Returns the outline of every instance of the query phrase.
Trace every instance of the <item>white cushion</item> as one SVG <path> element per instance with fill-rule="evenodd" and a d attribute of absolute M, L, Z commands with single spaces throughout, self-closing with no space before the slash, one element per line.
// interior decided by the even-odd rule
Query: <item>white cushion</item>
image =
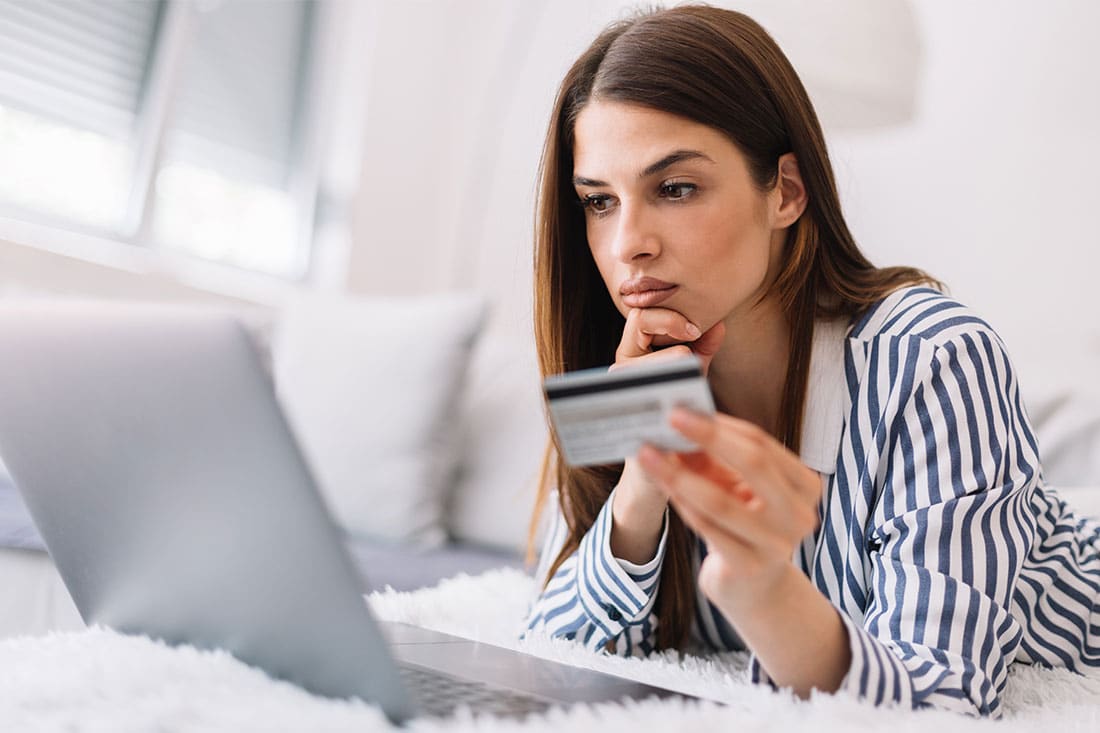
<path fill-rule="evenodd" d="M 340 524 L 355 535 L 435 546 L 447 538 L 443 523 L 444 501 L 456 466 L 455 411 L 469 356 L 485 311 L 482 297 L 462 293 L 411 297 L 306 297 L 285 306 L 276 328 L 273 346 L 275 380 L 280 399 L 325 497 Z"/>
<path fill-rule="evenodd" d="M 1077 487 L 1056 487 L 1056 494 L 1065 501 L 1078 517 L 1100 520 L 1100 486 L 1082 486 Z"/>
<path fill-rule="evenodd" d="M 1027 400 L 1028 411 L 1032 421 L 1039 447 L 1044 477 L 1050 483 L 1061 486 L 1080 486 L 1100 484 L 1100 399 L 1068 388 L 1040 393 Z"/>
<path fill-rule="evenodd" d="M 525 547 L 527 528 L 534 502 L 537 475 L 548 437 L 533 339 L 528 326 L 526 330 L 517 327 L 506 333 L 500 329 L 485 333 L 475 349 L 460 409 L 462 447 L 459 473 L 447 516 L 448 529 L 454 538 L 502 548 L 520 550 Z"/>

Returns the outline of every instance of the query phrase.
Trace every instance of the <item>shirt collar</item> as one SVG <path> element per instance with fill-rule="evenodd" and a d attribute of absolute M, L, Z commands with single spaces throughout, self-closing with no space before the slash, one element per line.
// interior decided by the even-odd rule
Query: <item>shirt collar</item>
<path fill-rule="evenodd" d="M 844 425 L 846 385 L 844 369 L 845 349 L 849 325 L 845 319 L 828 321 L 816 321 L 814 331 L 802 427 L 800 457 L 805 464 L 819 473 L 829 475 L 835 473 L 839 445 Z"/>

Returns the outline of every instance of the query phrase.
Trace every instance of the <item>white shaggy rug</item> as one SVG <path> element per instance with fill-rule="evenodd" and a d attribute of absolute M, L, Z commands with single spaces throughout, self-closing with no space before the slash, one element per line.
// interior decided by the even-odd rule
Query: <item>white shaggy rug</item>
<path fill-rule="evenodd" d="M 1100 676 L 1081 677 L 1066 672 L 1015 667 L 1004 698 L 1005 718 L 997 723 L 942 712 L 877 709 L 846 699 L 820 695 L 805 703 L 746 683 L 744 655 L 733 654 L 711 659 L 664 657 L 642 660 L 597 656 L 567 642 L 545 639 L 516 642 L 517 627 L 533 587 L 531 579 L 517 571 L 501 570 L 474 577 L 462 576 L 414 593 L 381 592 L 369 597 L 378 616 L 516 648 L 556 660 L 600 669 L 717 700 L 726 704 L 676 700 L 575 707 L 517 721 L 476 718 L 465 712 L 449 720 L 417 720 L 407 727 L 414 731 L 587 731 L 614 733 L 729 730 L 744 733 L 767 730 L 872 731 L 879 733 L 978 731 L 1063 733 L 1100 731 Z M 393 729 L 375 708 L 359 703 L 318 698 L 246 666 L 226 654 L 167 647 L 147 639 L 122 636 L 104 629 L 0 641 L 0 731 L 368 731 Z"/>

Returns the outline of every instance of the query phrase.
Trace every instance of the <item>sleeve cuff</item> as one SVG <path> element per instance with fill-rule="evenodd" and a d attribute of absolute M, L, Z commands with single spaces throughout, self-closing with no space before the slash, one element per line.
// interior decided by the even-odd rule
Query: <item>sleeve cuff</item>
<path fill-rule="evenodd" d="M 908 671 L 897 657 L 880 641 L 871 635 L 859 624 L 838 610 L 838 614 L 847 632 L 851 657 L 849 669 L 837 690 L 837 694 L 846 694 L 871 701 L 875 706 L 893 702 L 907 709 L 913 705 L 912 685 Z M 765 684 L 776 690 L 777 686 L 764 669 L 754 653 L 750 661 L 749 672 L 751 681 L 755 684 Z"/>
<path fill-rule="evenodd" d="M 615 559 L 619 565 L 642 590 L 648 596 L 654 595 L 663 563 L 668 533 L 668 510 L 666 506 L 662 527 L 661 535 L 658 546 L 652 559 L 644 564 L 636 564 L 617 557 Z M 608 552 L 610 552 L 610 544 L 608 540 Z"/>
<path fill-rule="evenodd" d="M 615 558 L 611 551 L 610 542 L 614 491 L 612 492 L 590 530 L 581 541 L 578 554 L 578 589 L 580 602 L 593 622 L 609 636 L 616 636 L 627 626 L 641 623 L 651 614 L 655 603 L 667 537 L 667 511 L 663 532 L 655 557 L 644 565 L 638 566 Z"/>
<path fill-rule="evenodd" d="M 847 631 L 851 658 L 850 667 L 838 690 L 872 702 L 876 705 L 893 702 L 907 709 L 913 706 L 912 682 L 908 671 L 899 658 L 884 644 L 844 613 L 837 611 Z"/>

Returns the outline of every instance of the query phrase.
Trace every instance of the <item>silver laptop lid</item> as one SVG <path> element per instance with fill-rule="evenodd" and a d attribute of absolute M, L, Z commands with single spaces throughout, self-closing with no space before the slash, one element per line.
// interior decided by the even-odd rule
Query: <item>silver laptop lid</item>
<path fill-rule="evenodd" d="M 85 622 L 204 648 L 225 648 L 244 661 L 319 694 L 377 701 L 392 719 L 402 720 L 412 713 L 382 637 L 359 591 L 360 583 L 277 404 L 273 388 L 242 325 L 225 313 L 162 306 L 41 304 L 0 307 L 0 453 L 21 490 L 58 569 Z"/>

